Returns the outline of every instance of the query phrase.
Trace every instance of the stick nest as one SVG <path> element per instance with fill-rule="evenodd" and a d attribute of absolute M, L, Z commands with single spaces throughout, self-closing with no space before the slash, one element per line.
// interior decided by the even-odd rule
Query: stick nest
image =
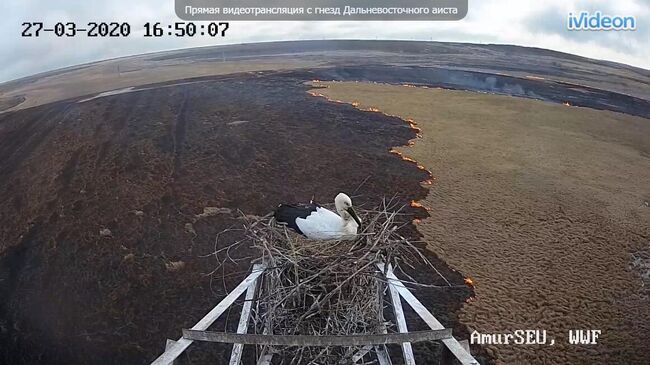
<path fill-rule="evenodd" d="M 329 241 L 310 240 L 276 223 L 271 214 L 264 217 L 244 217 L 245 239 L 239 243 L 248 242 L 259 254 L 256 262 L 265 264 L 266 270 L 258 282 L 258 288 L 251 315 L 255 333 L 293 335 L 333 335 L 376 334 L 394 331 L 392 324 L 384 319 L 386 277 L 378 270 L 377 263 L 391 263 L 395 268 L 420 262 L 431 265 L 415 245 L 399 233 L 402 227 L 410 222 L 410 215 L 400 213 L 401 209 L 384 200 L 378 208 L 371 210 L 358 210 L 363 223 L 362 230 L 355 240 Z M 271 352 L 278 354 L 282 364 L 326 364 L 349 363 L 359 348 L 335 348 L 294 347 L 290 348 L 259 348 L 260 352 Z"/>

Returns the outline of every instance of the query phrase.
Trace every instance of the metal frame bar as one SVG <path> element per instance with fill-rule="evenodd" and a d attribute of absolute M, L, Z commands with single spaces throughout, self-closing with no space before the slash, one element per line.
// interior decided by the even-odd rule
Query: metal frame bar
<path fill-rule="evenodd" d="M 166 340 L 166 345 L 165 349 L 166 351 L 172 347 L 176 342 L 176 341 L 169 339 Z M 177 365 L 177 361 L 175 360 L 169 365 Z"/>
<path fill-rule="evenodd" d="M 275 335 L 236 333 L 207 331 L 183 329 L 183 338 L 196 341 L 243 344 L 250 345 L 319 347 L 334 346 L 339 346 L 346 347 L 372 345 L 395 344 L 425 342 L 451 338 L 451 329 L 445 329 L 382 334 L 335 335 Z"/>
<path fill-rule="evenodd" d="M 380 365 L 392 365 L 392 361 L 388 353 L 387 349 L 385 345 L 378 345 L 380 346 L 375 346 L 375 351 Z"/>
<path fill-rule="evenodd" d="M 362 360 L 364 356 L 374 349 L 376 355 L 380 365 L 392 365 L 392 362 L 388 354 L 387 350 L 386 345 L 366 345 L 361 349 L 356 352 L 352 358 L 352 363 L 355 364 Z"/>
<path fill-rule="evenodd" d="M 257 279 L 248 288 L 246 292 L 244 305 L 243 303 L 240 319 L 237 330 L 237 334 L 243 334 L 247 333 L 251 310 L 252 304 L 255 294 L 257 286 Z M 232 350 L 229 365 L 239 365 L 241 361 L 241 358 L 243 350 L 243 344 L 235 343 Z"/>
<path fill-rule="evenodd" d="M 265 266 L 261 264 L 257 264 L 253 266 L 251 274 L 246 278 L 232 291 L 192 328 L 194 330 L 207 330 L 234 302 L 238 298 L 252 285 L 256 283 L 257 278 L 264 272 Z M 150 364 L 155 365 L 169 365 L 182 353 L 191 345 L 193 341 L 182 337 L 155 360 Z"/>
<path fill-rule="evenodd" d="M 177 341 L 167 340 L 166 351 L 150 364 L 155 365 L 171 365 L 181 353 L 191 345 L 195 339 L 187 338 L 186 334 L 209 333 L 205 331 L 246 291 L 246 296 L 239 322 L 237 334 L 225 334 L 233 337 L 234 343 L 229 365 L 238 365 L 241 360 L 241 356 L 245 339 L 256 335 L 246 335 L 250 318 L 251 307 L 257 284 L 257 280 L 266 268 L 264 264 L 255 264 L 250 274 L 190 330 L 184 330 L 184 336 Z M 444 327 L 426 308 L 395 275 L 391 266 L 380 263 L 376 265 L 386 276 L 398 327 L 400 333 L 391 335 L 404 336 L 399 338 L 404 355 L 405 363 L 409 365 L 415 365 L 411 344 L 415 338 L 409 337 L 416 333 L 409 333 L 406 324 L 401 299 L 404 299 L 432 330 L 444 330 L 449 331 L 446 335 L 441 331 L 437 335 L 449 351 L 459 360 L 462 365 L 479 365 L 478 361 L 472 356 L 467 347 L 450 335 L 451 330 Z M 384 344 L 374 346 L 380 365 L 390 365 L 391 361 Z M 257 365 L 270 365 L 273 353 L 263 353 L 258 360 Z M 370 349 L 366 346 L 354 356 L 360 360 Z"/>
<path fill-rule="evenodd" d="M 355 364 L 361 360 L 366 354 L 376 346 L 371 345 L 367 345 L 355 352 L 355 353 L 352 357 L 352 363 Z"/>
<path fill-rule="evenodd" d="M 394 273 L 390 264 L 385 272 L 385 264 L 381 263 L 377 265 L 380 271 L 386 273 L 386 276 L 390 284 L 395 287 L 399 294 L 411 307 L 427 324 L 432 329 L 443 329 L 444 327 L 426 308 L 404 285 L 394 274 Z M 458 360 L 464 365 L 479 365 L 478 361 L 459 343 L 460 342 L 453 337 L 451 338 L 441 340 L 445 345 Z"/>
<path fill-rule="evenodd" d="M 401 302 L 401 299 L 397 289 L 394 284 L 389 279 L 388 283 L 389 291 L 393 307 L 393 311 L 396 319 L 398 329 L 400 333 L 408 333 L 408 329 Z M 405 342 L 401 344 L 405 365 L 416 365 L 411 343 L 409 342 Z"/>

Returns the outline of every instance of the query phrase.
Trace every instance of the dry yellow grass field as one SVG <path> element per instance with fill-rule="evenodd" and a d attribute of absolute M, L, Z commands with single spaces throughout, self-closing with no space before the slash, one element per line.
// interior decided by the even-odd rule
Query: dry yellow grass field
<path fill-rule="evenodd" d="M 499 345 L 486 347 L 499 364 L 649 364 L 650 354 L 647 349 L 650 326 L 650 302 L 648 298 L 648 284 L 632 266 L 632 253 L 650 251 L 650 120 L 621 114 L 505 96 L 436 89 L 361 83 L 320 82 L 315 85 L 328 87 L 314 91 L 330 98 L 413 120 L 423 133 L 413 146 L 398 148 L 404 155 L 414 159 L 430 170 L 435 178 L 427 199 L 420 202 L 430 210 L 431 217 L 417 225 L 432 250 L 453 267 L 474 280 L 476 297 L 463 308 L 460 318 L 470 328 L 485 333 L 502 333 L 520 329 L 546 329 L 555 340 L 555 346 L 529 346 Z M 598 345 L 568 345 L 567 334 L 570 329 L 601 329 L 602 334 Z"/>

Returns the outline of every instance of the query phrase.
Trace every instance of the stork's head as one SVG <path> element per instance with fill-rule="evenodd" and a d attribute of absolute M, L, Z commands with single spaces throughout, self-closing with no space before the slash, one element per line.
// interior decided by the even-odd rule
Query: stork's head
<path fill-rule="evenodd" d="M 336 209 L 339 215 L 346 221 L 352 219 L 356 222 L 358 226 L 361 226 L 361 221 L 353 208 L 351 198 L 347 195 L 343 193 L 339 193 L 335 199 L 335 203 Z"/>

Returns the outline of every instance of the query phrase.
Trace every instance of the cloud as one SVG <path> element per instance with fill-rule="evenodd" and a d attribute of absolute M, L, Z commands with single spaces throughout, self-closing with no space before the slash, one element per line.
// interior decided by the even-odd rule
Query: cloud
<path fill-rule="evenodd" d="M 484 43 L 500 43 L 547 48 L 588 57 L 615 61 L 650 69 L 650 34 L 648 26 L 650 22 L 650 4 L 645 0 L 596 1 L 576 0 L 550 0 L 542 2 L 537 0 L 470 0 L 470 9 L 466 18 L 457 22 L 232 22 L 226 38 L 193 37 L 181 38 L 173 37 L 143 38 L 143 25 L 148 22 L 172 23 L 179 20 L 174 13 L 173 1 L 145 0 L 136 1 L 116 0 L 102 2 L 74 0 L 58 1 L 21 0 L 0 2 L 0 12 L 5 15 L 0 27 L 0 82 L 49 70 L 102 59 L 173 49 L 220 44 L 282 40 L 319 39 L 402 39 Z M 91 38 L 81 35 L 71 38 L 58 38 L 52 34 L 45 34 L 37 38 L 20 37 L 21 23 L 41 20 L 48 24 L 64 21 L 73 21 L 80 25 L 93 21 L 117 21 L 130 23 L 133 33 L 127 38 Z M 631 32 L 571 32 L 566 29 L 567 12 L 580 10 L 610 12 L 637 16 L 638 30 Z"/>
<path fill-rule="evenodd" d="M 645 44 L 646 49 L 650 33 L 649 28 L 643 24 L 635 31 L 567 31 L 567 15 L 570 11 L 575 15 L 582 11 L 586 11 L 592 14 L 598 11 L 607 15 L 637 15 L 637 20 L 650 18 L 650 6 L 646 6 L 646 12 L 639 8 L 635 11 L 621 12 L 618 4 L 610 3 L 605 3 L 601 6 L 597 6 L 593 1 L 582 6 L 577 6 L 568 11 L 560 7 L 550 7 L 546 10 L 537 14 L 532 14 L 527 22 L 528 28 L 533 32 L 558 36 L 569 42 L 581 44 L 586 43 L 604 47 L 616 51 L 629 54 L 642 53 Z"/>

